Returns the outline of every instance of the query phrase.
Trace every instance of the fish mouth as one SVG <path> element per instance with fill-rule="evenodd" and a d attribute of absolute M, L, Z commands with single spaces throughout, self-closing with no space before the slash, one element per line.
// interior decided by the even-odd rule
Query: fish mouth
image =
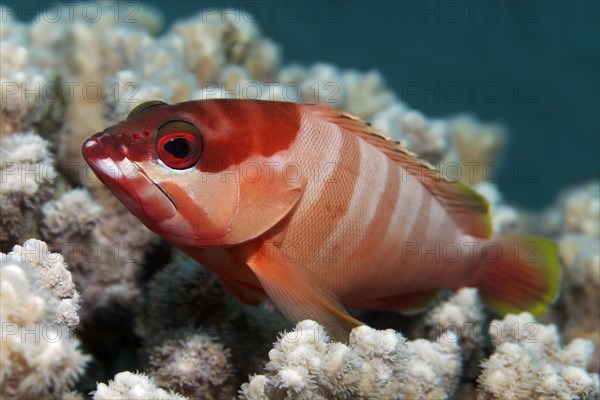
<path fill-rule="evenodd" d="M 83 143 L 82 150 L 84 158 L 96 176 L 133 214 L 149 226 L 156 224 L 173 217 L 176 213 L 176 205 L 172 198 L 144 172 L 143 168 L 136 162 L 127 158 L 123 149 L 113 136 L 105 132 L 101 132 L 94 135 Z"/>

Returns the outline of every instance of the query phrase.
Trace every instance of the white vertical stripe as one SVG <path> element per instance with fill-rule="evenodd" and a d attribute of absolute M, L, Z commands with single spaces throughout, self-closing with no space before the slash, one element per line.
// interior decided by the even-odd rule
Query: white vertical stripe
<path fill-rule="evenodd" d="M 386 234 L 385 241 L 381 249 L 382 253 L 386 254 L 389 260 L 396 260 L 391 262 L 391 267 L 396 268 L 400 267 L 405 242 L 412 241 L 408 235 L 417 221 L 418 213 L 419 208 L 425 194 L 425 190 L 415 178 L 402 169 L 400 175 L 400 192 L 391 221 Z"/>
<path fill-rule="evenodd" d="M 359 140 L 360 159 L 359 172 L 359 176 L 355 184 L 349 206 L 345 214 L 332 231 L 324 243 L 332 243 L 336 237 L 340 232 L 345 235 L 351 231 L 353 225 L 357 224 L 361 229 L 361 236 L 354 241 L 352 247 L 347 247 L 347 254 L 351 254 L 355 247 L 359 245 L 366 232 L 366 228 L 373 219 L 377 211 L 376 203 L 385 189 L 384 183 L 387 178 L 389 163 L 383 154 L 376 151 L 373 147 L 363 140 Z"/>
<path fill-rule="evenodd" d="M 444 229 L 442 223 L 446 221 L 445 217 L 447 213 L 439 203 L 434 199 L 432 199 L 428 212 L 430 215 L 426 232 L 425 240 L 430 241 L 435 241 L 443 235 L 440 235 L 440 229 Z"/>
<path fill-rule="evenodd" d="M 332 129 L 332 124 L 326 124 L 317 120 L 302 115 L 297 141 L 303 146 L 298 150 L 300 157 L 297 161 L 305 168 L 304 173 L 307 179 L 307 184 L 306 193 L 303 197 L 298 207 L 297 213 L 301 215 L 305 212 L 313 207 L 321 197 L 322 192 L 327 184 L 327 180 L 324 174 L 328 172 L 325 167 L 331 163 L 339 164 L 340 162 L 343 139 L 342 132 L 338 129 Z M 321 141 L 321 143 L 316 143 L 316 140 Z M 321 133 L 315 136 L 315 132 Z"/>
<path fill-rule="evenodd" d="M 404 176 L 405 171 L 401 169 L 398 179 L 401 181 L 398 188 L 399 194 L 395 204 L 387 205 L 394 208 L 386 229 L 382 244 L 380 248 L 383 252 L 390 251 L 399 247 L 402 239 L 399 235 L 401 231 L 401 225 L 405 215 L 405 208 L 408 203 L 411 191 Z M 392 168 L 402 168 L 395 163 L 392 164 Z"/>
<path fill-rule="evenodd" d="M 408 200 L 404 205 L 402 209 L 405 217 L 404 223 L 402 225 L 402 230 L 398 236 L 398 240 L 403 242 L 410 240 L 409 235 L 417 221 L 420 213 L 419 212 L 421 206 L 425 195 L 430 195 L 416 179 L 411 175 L 407 175 L 406 189 L 409 193 Z"/>

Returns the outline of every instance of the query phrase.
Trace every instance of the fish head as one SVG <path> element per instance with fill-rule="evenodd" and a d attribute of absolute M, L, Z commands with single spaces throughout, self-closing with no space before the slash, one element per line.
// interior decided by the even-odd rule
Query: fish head
<path fill-rule="evenodd" d="M 302 194 L 305 182 L 301 180 L 289 181 L 280 171 L 285 165 L 285 155 L 296 135 L 299 121 L 296 105 L 283 103 L 239 100 L 205 100 L 185 102 L 171 105 L 158 101 L 146 102 L 135 108 L 126 119 L 94 135 L 83 144 L 82 151 L 85 159 L 96 175 L 128 209 L 150 229 L 180 248 L 228 245 L 234 245 L 254 239 L 272 227 L 292 210 Z M 244 179 L 244 166 L 252 166 L 253 175 Z M 263 167 L 258 178 L 254 172 L 257 165 Z"/>
<path fill-rule="evenodd" d="M 188 107 L 171 106 L 159 101 L 145 102 L 134 109 L 126 119 L 94 135 L 83 144 L 82 151 L 85 159 L 95 174 L 129 210 L 133 214 L 149 228 L 172 243 L 186 246 L 219 245 L 230 230 L 239 206 L 239 183 L 234 179 L 227 179 L 226 175 L 210 173 L 199 168 L 205 152 L 205 134 Z"/>

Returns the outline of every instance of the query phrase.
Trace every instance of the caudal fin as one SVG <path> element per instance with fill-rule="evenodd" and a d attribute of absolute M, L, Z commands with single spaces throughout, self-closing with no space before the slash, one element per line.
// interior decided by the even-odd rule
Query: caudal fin
<path fill-rule="evenodd" d="M 478 270 L 472 278 L 469 285 L 477 287 L 483 300 L 497 311 L 503 314 L 527 311 L 538 317 L 544 314 L 549 306 L 558 297 L 560 282 L 560 269 L 558 261 L 558 251 L 556 245 L 551 241 L 540 237 L 526 236 L 500 235 L 489 241 L 484 249 Z"/>

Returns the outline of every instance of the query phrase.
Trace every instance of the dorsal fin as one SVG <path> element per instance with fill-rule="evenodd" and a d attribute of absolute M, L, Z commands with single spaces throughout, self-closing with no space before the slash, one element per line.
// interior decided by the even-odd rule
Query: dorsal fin
<path fill-rule="evenodd" d="M 332 109 L 323 105 L 316 104 L 304 106 L 307 110 L 317 117 L 332 123 L 354 134 L 381 150 L 391 159 L 401 164 L 405 171 L 417 178 L 448 212 L 455 224 L 466 234 L 479 238 L 489 238 L 492 233 L 489 205 L 485 198 L 464 183 L 449 179 L 427 162 L 421 159 L 414 153 L 404 148 L 400 142 L 396 141 L 373 128 L 369 124 L 357 117 L 348 113 Z"/>

